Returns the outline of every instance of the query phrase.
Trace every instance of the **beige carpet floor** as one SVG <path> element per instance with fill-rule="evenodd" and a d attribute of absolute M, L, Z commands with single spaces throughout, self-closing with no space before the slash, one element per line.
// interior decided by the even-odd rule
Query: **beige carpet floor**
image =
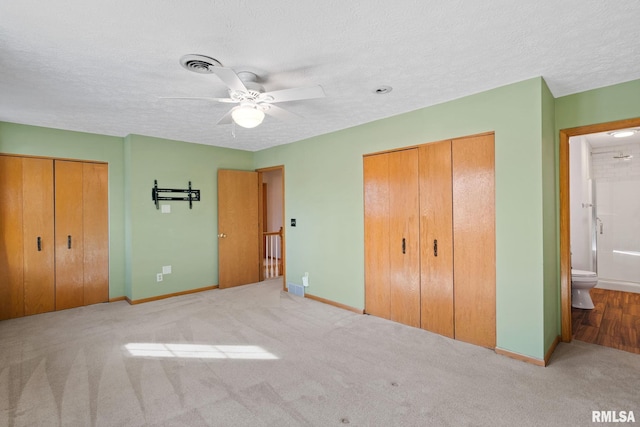
<path fill-rule="evenodd" d="M 633 411 L 640 424 L 640 355 L 578 342 L 559 345 L 548 367 L 542 368 L 498 355 L 491 351 L 374 317 L 354 313 L 282 292 L 279 280 L 224 290 L 214 290 L 133 306 L 123 302 L 103 304 L 0 322 L 0 426 L 340 426 L 592 426 L 592 410 Z"/>

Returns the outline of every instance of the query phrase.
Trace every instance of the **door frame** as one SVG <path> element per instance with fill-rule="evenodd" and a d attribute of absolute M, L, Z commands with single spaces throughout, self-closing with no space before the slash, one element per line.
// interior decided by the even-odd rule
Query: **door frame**
<path fill-rule="evenodd" d="M 258 213 L 259 229 L 259 236 L 260 240 L 259 244 L 260 268 L 260 281 L 264 280 L 264 270 L 262 266 L 264 258 L 264 247 L 262 239 L 265 226 L 264 219 L 263 205 L 262 201 L 264 198 L 262 181 L 263 177 L 263 173 L 277 170 L 281 170 L 282 176 L 281 188 L 282 192 L 282 238 L 281 246 L 282 254 L 282 289 L 286 292 L 286 244 L 285 201 L 285 169 L 284 165 L 278 165 L 254 170 L 258 172 L 259 190 L 259 209 Z"/>
<path fill-rule="evenodd" d="M 560 269 L 561 303 L 561 338 L 563 342 L 570 342 L 572 338 L 571 297 L 571 267 L 570 228 L 570 183 L 569 179 L 570 173 L 570 164 L 569 141 L 571 137 L 640 126 L 640 118 L 634 118 L 564 129 L 559 130 L 559 191 L 560 204 L 559 208 L 560 214 Z"/>

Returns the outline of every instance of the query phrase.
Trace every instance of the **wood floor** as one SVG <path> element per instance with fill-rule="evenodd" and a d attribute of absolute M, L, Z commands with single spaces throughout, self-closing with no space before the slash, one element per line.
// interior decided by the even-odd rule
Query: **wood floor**
<path fill-rule="evenodd" d="M 572 308 L 573 339 L 601 345 L 640 354 L 640 294 L 593 288 L 590 293 L 595 306 L 594 310 L 587 310 Z"/>

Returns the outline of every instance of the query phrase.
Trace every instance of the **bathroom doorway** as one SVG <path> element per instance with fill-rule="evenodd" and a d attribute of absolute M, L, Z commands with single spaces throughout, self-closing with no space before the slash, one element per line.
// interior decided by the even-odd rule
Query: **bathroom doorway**
<path fill-rule="evenodd" d="M 562 339 L 568 343 L 572 338 L 640 353 L 639 333 L 640 329 L 640 222 L 636 220 L 640 214 L 640 194 L 636 194 L 640 185 L 640 132 L 625 138 L 612 138 L 611 132 L 618 129 L 640 129 L 640 119 L 617 122 L 564 130 L 560 132 L 561 255 Z M 598 272 L 599 284 L 590 292 L 595 306 L 593 310 L 571 309 L 571 268 Z"/>
<path fill-rule="evenodd" d="M 571 264 L 573 269 L 597 272 L 599 281 L 598 288 L 640 293 L 640 199 L 640 130 L 634 133 L 628 131 L 628 137 L 615 137 L 614 131 L 570 137 Z"/>

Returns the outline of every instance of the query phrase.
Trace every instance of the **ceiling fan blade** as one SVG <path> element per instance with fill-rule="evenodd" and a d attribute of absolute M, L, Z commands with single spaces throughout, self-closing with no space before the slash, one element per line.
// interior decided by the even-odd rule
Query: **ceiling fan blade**
<path fill-rule="evenodd" d="M 280 102 L 284 102 L 307 99 L 322 98 L 326 96 L 321 86 L 317 86 L 296 88 L 286 89 L 262 93 L 259 100 L 270 103 Z"/>
<path fill-rule="evenodd" d="M 221 125 L 234 123 L 233 122 L 232 116 L 231 114 L 233 110 L 229 110 L 217 123 L 217 125 Z"/>
<path fill-rule="evenodd" d="M 211 70 L 215 74 L 233 91 L 248 92 L 248 90 L 242 81 L 238 76 L 235 71 L 230 68 L 220 67 L 212 67 Z"/>
<path fill-rule="evenodd" d="M 300 120 L 303 118 L 297 114 L 288 111 L 284 109 L 274 105 L 265 105 L 266 109 L 264 110 L 265 114 L 269 115 L 278 119 L 282 121 L 295 121 Z"/>
<path fill-rule="evenodd" d="M 225 98 L 203 97 L 159 97 L 159 99 L 175 99 L 196 100 L 204 100 L 221 102 L 226 103 L 234 103 L 238 102 L 230 98 Z"/>

